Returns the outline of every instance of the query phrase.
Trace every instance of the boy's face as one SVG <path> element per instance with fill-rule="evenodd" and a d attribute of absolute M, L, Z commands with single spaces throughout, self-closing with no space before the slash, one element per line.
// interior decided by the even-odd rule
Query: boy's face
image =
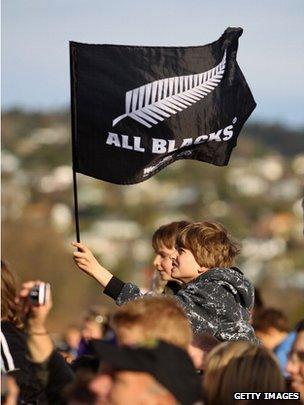
<path fill-rule="evenodd" d="M 169 249 L 165 246 L 163 245 L 162 244 L 156 252 L 156 255 L 153 264 L 156 269 L 159 273 L 161 278 L 163 281 L 167 281 L 172 280 L 171 274 L 172 268 L 172 261 L 171 257 L 174 253 L 175 252 L 175 248 Z"/>
<path fill-rule="evenodd" d="M 175 255 L 172 258 L 173 265 L 171 274 L 174 279 L 177 279 L 185 283 L 189 283 L 196 278 L 203 272 L 207 270 L 206 268 L 200 266 L 196 260 L 194 256 L 190 250 L 183 248 L 179 248 Z"/>

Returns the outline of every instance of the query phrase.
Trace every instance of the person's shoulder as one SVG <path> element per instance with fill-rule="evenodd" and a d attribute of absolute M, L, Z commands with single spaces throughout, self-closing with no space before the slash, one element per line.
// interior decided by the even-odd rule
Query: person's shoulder
<path fill-rule="evenodd" d="M 18 352 L 27 352 L 27 348 L 26 335 L 24 331 L 16 327 L 12 322 L 8 321 L 1 321 L 1 345 L 3 346 L 7 346 L 11 348 L 15 354 L 14 355 Z"/>
<path fill-rule="evenodd" d="M 25 334 L 22 329 L 18 328 L 13 322 L 6 320 L 1 320 L 1 332 L 5 335 L 13 335 L 24 336 Z"/>
<path fill-rule="evenodd" d="M 224 267 L 216 267 L 208 270 L 184 286 L 181 291 L 186 290 L 192 289 L 197 287 L 212 288 L 216 285 L 221 286 L 226 283 L 229 284 L 233 284 L 238 281 L 247 284 L 247 283 L 251 284 L 249 280 L 245 277 L 243 273 L 239 268 L 235 267 L 226 268 Z"/>
<path fill-rule="evenodd" d="M 238 274 L 244 274 L 239 271 L 237 273 L 236 270 L 229 268 L 220 267 L 216 267 L 208 270 L 204 273 L 198 276 L 192 283 L 197 284 L 206 284 L 215 283 L 223 281 L 227 281 L 227 279 L 231 278 L 231 276 Z"/>
<path fill-rule="evenodd" d="M 211 277 L 210 273 L 214 270 L 212 269 L 209 270 L 203 274 L 199 275 L 197 278 L 190 282 L 186 284 L 180 289 L 178 293 L 182 293 L 184 291 L 198 294 L 198 295 L 207 293 L 208 291 L 213 292 L 215 288 L 220 285 L 219 280 L 218 278 Z"/>
<path fill-rule="evenodd" d="M 227 268 L 223 267 L 219 267 L 211 269 L 207 272 L 208 276 L 210 282 L 217 282 L 221 283 L 226 282 L 233 285 L 237 285 L 241 284 L 248 287 L 253 287 L 251 282 L 238 267 L 234 266 Z"/>
<path fill-rule="evenodd" d="M 216 295 L 222 299 L 223 295 L 230 295 L 232 293 L 236 298 L 237 302 L 243 302 L 244 306 L 251 307 L 253 302 L 254 291 L 252 283 L 248 280 L 238 268 L 231 268 L 217 267 L 209 270 L 199 276 L 192 282 L 187 285 L 187 290 L 200 295 L 204 295 L 208 294 Z"/>

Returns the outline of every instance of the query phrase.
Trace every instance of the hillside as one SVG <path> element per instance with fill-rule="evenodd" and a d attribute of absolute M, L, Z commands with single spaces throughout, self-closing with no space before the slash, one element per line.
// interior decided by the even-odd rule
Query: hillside
<path fill-rule="evenodd" d="M 303 212 L 301 205 L 303 194 L 304 156 L 304 130 L 294 130 L 277 125 L 265 125 L 261 123 L 250 123 L 243 129 L 228 166 L 222 168 L 194 161 L 178 161 L 149 180 L 134 186 L 117 186 L 80 175 L 78 179 L 81 237 L 99 256 L 103 263 L 125 279 L 130 278 L 146 286 L 151 273 L 148 266 L 153 254 L 150 244 L 151 233 L 161 224 L 178 219 L 200 220 L 210 218 L 220 221 L 229 228 L 234 235 L 242 240 L 244 248 L 238 264 L 262 291 L 267 303 L 283 307 L 293 319 L 297 319 L 304 310 L 304 295 Z M 79 312 L 90 304 L 106 300 L 92 281 L 77 272 L 72 262 L 70 243 L 74 238 L 73 204 L 69 113 L 65 112 L 39 113 L 30 113 L 14 110 L 2 115 L 2 187 L 3 257 L 7 258 L 22 280 L 33 277 L 52 281 L 57 307 L 53 320 L 54 328 L 69 319 L 79 316 Z"/>

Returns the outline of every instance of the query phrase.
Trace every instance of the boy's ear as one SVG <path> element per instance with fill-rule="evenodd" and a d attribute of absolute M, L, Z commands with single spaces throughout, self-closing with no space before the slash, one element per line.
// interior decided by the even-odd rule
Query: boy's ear
<path fill-rule="evenodd" d="M 201 266 L 200 268 L 199 266 L 198 273 L 201 274 L 202 274 L 209 270 L 208 268 Z"/>

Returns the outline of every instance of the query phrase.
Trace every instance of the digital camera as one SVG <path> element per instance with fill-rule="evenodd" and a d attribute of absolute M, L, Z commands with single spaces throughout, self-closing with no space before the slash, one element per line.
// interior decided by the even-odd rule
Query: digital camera
<path fill-rule="evenodd" d="M 30 291 L 29 296 L 28 295 L 29 300 L 32 305 L 37 306 L 45 305 L 49 299 L 50 291 L 50 284 L 48 283 L 43 283 L 42 281 L 42 283 L 34 285 Z"/>

